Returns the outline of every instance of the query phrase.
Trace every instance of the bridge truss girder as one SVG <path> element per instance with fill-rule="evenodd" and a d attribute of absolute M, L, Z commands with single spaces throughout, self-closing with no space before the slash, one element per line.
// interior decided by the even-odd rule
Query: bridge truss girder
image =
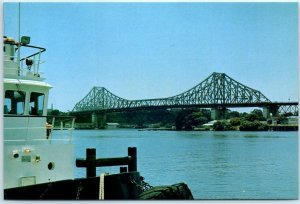
<path fill-rule="evenodd" d="M 279 105 L 278 112 L 278 113 L 283 114 L 285 114 L 290 113 L 294 115 L 298 115 L 298 105 L 281 105 L 280 107 Z"/>
<path fill-rule="evenodd" d="M 272 102 L 259 91 L 246 86 L 240 83 L 223 73 L 213 73 L 199 84 L 187 91 L 172 97 L 154 99 L 136 100 L 127 100 L 113 94 L 103 87 L 95 87 L 79 102 L 75 106 L 71 112 L 77 112 L 99 110 L 135 109 L 151 107 L 177 107 L 202 106 L 212 106 L 214 105 L 227 106 L 231 104 L 236 104 L 238 108 L 244 105 L 242 104 L 259 104 L 270 103 Z"/>

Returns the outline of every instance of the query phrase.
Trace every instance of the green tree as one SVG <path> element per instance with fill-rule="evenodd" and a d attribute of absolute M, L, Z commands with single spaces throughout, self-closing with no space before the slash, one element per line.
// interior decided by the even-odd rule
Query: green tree
<path fill-rule="evenodd" d="M 240 131 L 254 131 L 255 129 L 253 122 L 245 120 L 246 121 L 242 121 L 240 127 L 239 126 Z"/>
<path fill-rule="evenodd" d="M 250 112 L 259 116 L 263 116 L 263 114 L 262 110 L 258 109 L 254 109 L 254 110 Z"/>
<path fill-rule="evenodd" d="M 213 129 L 216 131 L 221 131 L 234 130 L 233 126 L 228 122 L 225 120 L 221 120 L 223 121 L 218 121 L 213 124 Z"/>
<path fill-rule="evenodd" d="M 241 123 L 241 118 L 237 117 L 232 118 L 230 120 L 230 124 L 233 126 L 239 126 Z"/>
<path fill-rule="evenodd" d="M 260 120 L 261 117 L 258 115 L 253 113 L 249 113 L 251 114 L 247 114 L 244 118 L 245 118 L 245 120 L 252 122 L 254 122 L 256 120 Z"/>
<path fill-rule="evenodd" d="M 233 118 L 237 118 L 240 117 L 240 113 L 236 111 L 232 111 L 228 113 L 228 117 L 229 119 Z"/>
<path fill-rule="evenodd" d="M 208 118 L 207 118 L 204 116 L 199 116 L 201 117 L 196 118 L 197 124 L 197 126 L 202 125 L 208 122 L 209 122 Z"/>
<path fill-rule="evenodd" d="M 209 109 L 201 109 L 200 112 L 202 113 L 203 117 L 207 118 L 207 122 L 211 120 L 211 110 Z"/>
<path fill-rule="evenodd" d="M 287 123 L 288 120 L 287 117 L 283 116 L 285 115 L 281 115 L 277 117 L 277 123 L 279 124 L 283 124 Z"/>
<path fill-rule="evenodd" d="M 185 127 L 186 123 L 186 117 L 190 112 L 191 111 L 184 109 L 186 110 L 183 110 L 179 111 L 179 112 L 176 117 L 175 120 L 176 131 L 177 130 L 181 130 Z"/>
<path fill-rule="evenodd" d="M 258 109 L 255 109 L 250 113 L 253 114 L 257 115 L 258 120 L 261 121 L 266 121 L 266 119 L 263 115 L 263 114 L 262 110 Z"/>
<path fill-rule="evenodd" d="M 267 124 L 259 122 L 259 124 L 257 128 L 257 131 L 265 131 L 269 129 L 269 126 Z"/>
<path fill-rule="evenodd" d="M 257 121 L 250 122 L 252 121 L 242 121 L 240 127 L 240 131 L 263 131 L 268 130 L 268 125 L 264 123 L 262 123 L 256 120 Z"/>
<path fill-rule="evenodd" d="M 58 110 L 56 109 L 54 110 L 52 110 L 50 114 L 52 116 L 58 116 L 62 113 Z"/>
<path fill-rule="evenodd" d="M 289 112 L 287 113 L 285 113 L 282 115 L 286 117 L 293 116 L 293 113 Z"/>
<path fill-rule="evenodd" d="M 188 130 L 192 130 L 193 128 L 194 127 L 202 125 L 207 122 L 209 121 L 208 116 L 211 113 L 204 109 L 205 110 L 191 109 L 186 109 L 179 112 L 175 120 L 176 131 L 177 130 L 183 130 L 181 129 Z M 210 119 L 210 116 L 209 117 Z"/>
<path fill-rule="evenodd" d="M 213 126 L 213 130 L 218 131 L 223 131 L 224 129 L 224 127 L 222 123 L 220 122 L 222 121 L 218 121 L 214 123 Z"/>

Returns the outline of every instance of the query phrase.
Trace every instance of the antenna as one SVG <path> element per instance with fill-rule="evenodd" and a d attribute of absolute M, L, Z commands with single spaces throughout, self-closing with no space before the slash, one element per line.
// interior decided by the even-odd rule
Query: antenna
<path fill-rule="evenodd" d="M 21 48 L 20 43 L 21 41 L 20 32 L 21 23 L 20 20 L 21 22 L 20 17 L 21 12 L 20 10 L 21 8 L 20 3 L 19 1 L 18 8 L 18 46 L 17 44 L 18 48 L 18 74 L 20 77 L 20 46 Z"/>
<path fill-rule="evenodd" d="M 20 42 L 20 23 L 21 25 L 20 18 L 20 3 L 19 1 L 18 8 L 18 42 Z"/>

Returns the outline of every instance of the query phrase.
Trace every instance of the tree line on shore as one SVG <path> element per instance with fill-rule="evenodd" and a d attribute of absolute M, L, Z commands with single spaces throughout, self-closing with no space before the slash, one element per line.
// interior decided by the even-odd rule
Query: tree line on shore
<path fill-rule="evenodd" d="M 263 131 L 268 130 L 270 124 L 272 124 L 272 120 L 264 118 L 262 110 L 258 109 L 255 109 L 249 113 L 242 113 L 235 111 L 226 110 L 226 114 L 224 115 L 222 120 L 212 121 L 210 109 L 206 109 L 188 108 L 189 109 L 166 110 L 145 110 L 121 112 L 116 112 L 107 114 L 107 121 L 118 123 L 124 127 L 128 127 L 145 128 L 149 127 L 154 128 L 163 128 L 181 130 L 207 130 L 224 131 L 229 130 L 252 131 Z M 77 117 L 76 121 L 80 123 L 86 123 L 91 122 L 91 116 L 83 116 L 81 117 Z M 68 114 L 57 110 L 50 110 L 48 114 L 55 116 Z M 285 121 L 287 116 L 291 116 L 289 114 L 277 116 L 277 122 L 281 123 Z M 210 122 L 210 124 L 206 123 Z"/>
<path fill-rule="evenodd" d="M 206 130 L 212 129 L 216 131 L 237 130 L 247 131 L 260 130 L 267 130 L 268 126 L 266 122 L 261 121 L 266 121 L 261 110 L 256 109 L 249 113 L 240 113 L 236 111 L 228 111 L 225 115 L 224 119 L 215 121 L 214 122 L 211 127 L 205 124 L 211 120 L 210 114 L 210 110 L 206 109 L 198 111 L 193 109 L 181 112 L 176 119 L 176 130 L 191 130 L 195 128 L 204 128 Z"/>

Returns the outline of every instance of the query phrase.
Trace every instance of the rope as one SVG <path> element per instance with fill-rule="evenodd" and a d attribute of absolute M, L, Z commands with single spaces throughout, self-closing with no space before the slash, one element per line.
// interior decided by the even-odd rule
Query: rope
<path fill-rule="evenodd" d="M 99 200 L 104 200 L 104 185 L 105 187 L 104 182 L 104 178 L 107 174 L 108 176 L 108 173 L 101 173 L 100 177 L 99 188 Z"/>

